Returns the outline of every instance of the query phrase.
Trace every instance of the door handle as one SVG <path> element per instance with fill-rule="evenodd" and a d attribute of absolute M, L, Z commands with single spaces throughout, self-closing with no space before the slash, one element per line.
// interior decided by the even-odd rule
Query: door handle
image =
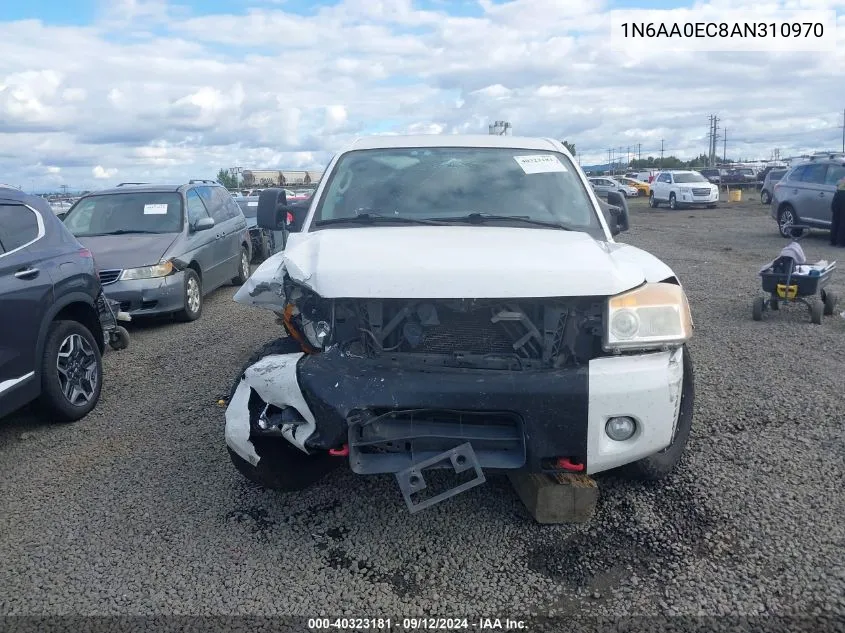
<path fill-rule="evenodd" d="M 21 279 L 31 279 L 36 277 L 41 271 L 37 268 L 26 268 L 16 272 L 14 277 Z"/>
<path fill-rule="evenodd" d="M 825 192 L 820 192 L 819 195 L 819 197 L 823 197 L 825 196 Z"/>

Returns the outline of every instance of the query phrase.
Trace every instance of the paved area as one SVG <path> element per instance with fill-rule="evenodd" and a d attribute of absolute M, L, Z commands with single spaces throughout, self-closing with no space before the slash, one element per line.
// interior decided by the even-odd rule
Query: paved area
<path fill-rule="evenodd" d="M 533 523 L 503 476 L 418 516 L 408 515 L 392 477 L 361 478 L 339 471 L 304 494 L 279 495 L 250 487 L 230 466 L 223 442 L 223 411 L 216 403 L 245 359 L 277 329 L 270 314 L 234 304 L 230 286 L 210 296 L 201 320 L 192 324 L 157 324 L 134 327 L 130 350 L 105 355 L 107 381 L 99 408 L 85 420 L 70 426 L 49 425 L 25 412 L 0 422 L 0 614 L 347 614 L 356 616 L 570 614 L 845 614 L 845 465 L 843 378 L 845 319 L 830 316 L 821 326 L 811 325 L 806 310 L 790 308 L 762 323 L 751 321 L 751 301 L 760 290 L 756 271 L 785 245 L 760 203 L 722 204 L 718 210 L 651 210 L 639 201 L 633 204 L 632 230 L 619 238 L 652 251 L 675 267 L 687 287 L 697 328 L 692 346 L 698 394 L 693 433 L 682 467 L 666 483 L 645 485 L 603 477 L 597 515 L 585 526 L 540 526 Z M 845 258 L 819 234 L 802 242 L 810 260 Z M 844 269 L 835 279 L 835 289 L 845 298 Z"/>

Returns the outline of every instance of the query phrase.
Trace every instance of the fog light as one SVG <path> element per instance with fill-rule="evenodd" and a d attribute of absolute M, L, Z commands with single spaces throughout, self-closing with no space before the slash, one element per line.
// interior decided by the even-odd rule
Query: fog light
<path fill-rule="evenodd" d="M 636 423 L 631 417 L 613 417 L 608 420 L 606 424 L 606 433 L 612 440 L 619 441 L 624 441 L 630 439 L 634 434 L 636 430 Z"/>

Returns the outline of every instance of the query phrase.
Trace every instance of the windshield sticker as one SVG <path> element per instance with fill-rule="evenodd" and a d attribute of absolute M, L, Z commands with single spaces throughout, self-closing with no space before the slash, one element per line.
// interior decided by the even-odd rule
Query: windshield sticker
<path fill-rule="evenodd" d="M 567 172 L 566 168 L 556 156 L 544 154 L 539 155 L 532 155 L 514 156 L 514 159 L 520 166 L 526 174 L 548 173 L 559 172 Z"/>
<path fill-rule="evenodd" d="M 145 204 L 143 213 L 146 215 L 154 214 L 155 215 L 163 214 L 167 214 L 168 204 Z"/>
<path fill-rule="evenodd" d="M 248 207 L 256 207 L 258 206 L 258 202 L 256 201 L 251 201 L 247 202 L 247 204 Z"/>

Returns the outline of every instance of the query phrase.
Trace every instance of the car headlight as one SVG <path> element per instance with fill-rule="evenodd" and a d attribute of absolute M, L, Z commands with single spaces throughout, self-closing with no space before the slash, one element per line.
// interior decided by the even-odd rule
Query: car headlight
<path fill-rule="evenodd" d="M 171 274 L 175 269 L 171 261 L 166 261 L 154 265 L 135 268 L 126 269 L 121 273 L 120 280 L 135 280 L 157 278 L 164 277 Z"/>
<path fill-rule="evenodd" d="M 604 337 L 604 348 L 608 351 L 655 349 L 682 344 L 691 337 L 693 324 L 687 297 L 679 285 L 668 283 L 647 284 L 608 299 L 607 314 Z"/>

